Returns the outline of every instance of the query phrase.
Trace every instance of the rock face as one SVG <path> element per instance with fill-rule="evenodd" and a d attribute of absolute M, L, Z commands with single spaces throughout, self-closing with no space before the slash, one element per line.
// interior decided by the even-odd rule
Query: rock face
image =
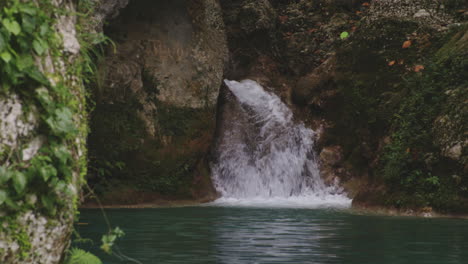
<path fill-rule="evenodd" d="M 368 9 L 363 10 L 361 22 L 349 39 L 337 46 L 335 58 L 335 69 L 325 85 L 319 90 L 315 84 L 322 76 L 314 74 L 322 65 L 298 81 L 297 90 L 302 92 L 299 98 L 307 98 L 306 104 L 323 117 L 327 124 L 321 144 L 327 149 L 331 146 L 340 145 L 343 149 L 343 161 L 336 165 L 347 171 L 342 178 L 350 193 L 356 194 L 354 205 L 382 205 L 400 208 L 421 208 L 428 205 L 441 211 L 464 212 L 468 207 L 466 179 L 457 175 L 466 175 L 466 125 L 466 94 L 459 92 L 466 89 L 466 75 L 462 70 L 466 65 L 466 51 L 461 51 L 467 42 L 465 38 L 466 26 L 456 24 L 456 16 L 452 9 L 441 7 L 438 1 L 372 1 Z M 320 90 L 334 90 L 333 96 L 322 96 Z M 325 163 L 324 170 L 325 175 L 333 175 Z M 424 28 L 425 33 L 417 32 L 418 28 Z M 316 101 L 328 107 L 318 107 Z M 304 83 L 308 83 L 309 90 L 305 89 Z"/>
<path fill-rule="evenodd" d="M 200 1 L 168 1 L 131 1 L 126 8 L 120 11 L 120 15 L 110 21 L 104 32 L 115 42 L 115 49 L 110 45 L 99 65 L 101 80 L 93 90 L 96 99 L 96 109 L 92 116 L 92 132 L 90 138 L 91 152 L 97 167 L 101 166 L 100 161 L 125 162 L 125 168 L 119 169 L 111 168 L 112 174 L 135 179 L 149 187 L 149 191 L 154 191 L 164 194 L 172 194 L 189 196 L 192 180 L 205 181 L 210 179 L 207 175 L 201 177 L 200 169 L 205 168 L 203 157 L 207 154 L 214 129 L 214 111 L 222 79 L 227 50 L 221 14 L 217 1 L 212 0 Z"/>
<path fill-rule="evenodd" d="M 466 173 L 466 123 L 466 96 L 460 92 L 466 90 L 466 69 L 466 52 L 461 51 L 467 42 L 464 38 L 466 18 L 460 11 L 467 7 L 462 1 L 416 1 L 394 0 L 354 1 L 258 1 L 254 7 L 250 1 L 234 1 L 221 1 L 231 55 L 226 74 L 231 79 L 252 78 L 268 87 L 294 108 L 296 116 L 306 121 L 312 128 L 319 130 L 318 149 L 322 154 L 322 173 L 328 183 L 339 177 L 350 194 L 357 195 L 356 204 L 368 202 L 403 207 L 422 207 L 430 205 L 437 210 L 467 210 L 466 179 L 458 176 Z M 276 15 L 276 19 L 265 19 L 263 14 Z M 340 149 L 339 159 L 333 155 L 333 149 Z M 340 38 L 342 32 L 348 33 L 350 37 Z M 421 198 L 413 199 L 415 193 Z"/>
<path fill-rule="evenodd" d="M 54 264 L 63 260 L 64 251 L 69 245 L 81 182 L 81 175 L 85 170 L 85 143 L 87 127 L 84 106 L 84 88 L 74 67 L 79 60 L 80 45 L 77 39 L 75 8 L 75 1 L 56 1 L 55 8 L 65 11 L 66 15 L 60 15 L 50 8 L 46 8 L 40 1 L 33 1 L 27 12 L 16 14 L 24 17 L 21 26 L 22 31 L 7 35 L 12 42 L 16 35 L 26 39 L 31 37 L 31 32 L 39 32 L 39 29 L 29 28 L 24 19 L 33 17 L 37 23 L 41 23 L 47 15 L 43 30 L 47 39 L 42 40 L 50 47 L 30 52 L 13 47 L 19 55 L 35 59 L 18 68 L 19 79 L 13 84 L 3 75 L 6 69 L 10 69 L 16 59 L 4 60 L 0 66 L 2 77 L 0 81 L 0 240 L 0 262 L 7 264 L 26 263 L 37 264 L 41 263 Z M 22 70 L 36 73 L 34 77 L 21 75 Z M 55 44 L 48 34 L 55 34 L 60 40 Z M 56 95 L 56 91 L 62 91 L 62 97 Z M 2 48 L 10 43 L 2 41 Z M 9 2 L 1 5 L 7 9 Z M 45 152 L 51 153 L 46 159 Z M 60 157 L 54 156 L 54 150 Z M 7 34 L 2 28 L 2 34 Z"/>

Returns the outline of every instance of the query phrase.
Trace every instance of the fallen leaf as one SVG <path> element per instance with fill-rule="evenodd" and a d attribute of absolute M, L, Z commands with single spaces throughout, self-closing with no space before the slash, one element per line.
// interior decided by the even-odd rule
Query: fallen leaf
<path fill-rule="evenodd" d="M 389 62 L 388 65 L 389 66 L 393 66 L 395 64 L 395 60 L 393 60 Z"/>
<path fill-rule="evenodd" d="M 406 153 L 409 153 L 410 152 L 410 148 L 407 148 L 406 151 Z"/>
<path fill-rule="evenodd" d="M 341 33 L 340 36 L 340 37 L 342 40 L 348 38 L 349 37 L 349 33 L 345 31 Z"/>
<path fill-rule="evenodd" d="M 363 6 L 367 7 L 371 5 L 370 4 L 369 2 L 366 2 L 362 3 L 362 7 Z"/>
<path fill-rule="evenodd" d="M 413 72 L 421 72 L 419 71 L 424 70 L 424 66 L 422 65 L 415 65 L 413 70 L 415 71 Z"/>
<path fill-rule="evenodd" d="M 363 12 L 360 11 L 356 11 L 356 15 L 359 15 Z"/>
<path fill-rule="evenodd" d="M 404 64 L 404 60 L 402 59 L 401 58 L 398 62 L 399 65 L 403 65 Z"/>
<path fill-rule="evenodd" d="M 355 32 L 357 28 L 358 27 L 354 26 L 351 28 L 351 32 Z"/>
<path fill-rule="evenodd" d="M 309 30 L 308 28 L 308 33 L 312 33 L 317 31 L 317 29 L 315 28 L 310 28 Z"/>
<path fill-rule="evenodd" d="M 412 43 L 410 40 L 408 40 L 404 42 L 402 46 L 402 48 L 404 48 L 405 49 L 410 47 Z"/>

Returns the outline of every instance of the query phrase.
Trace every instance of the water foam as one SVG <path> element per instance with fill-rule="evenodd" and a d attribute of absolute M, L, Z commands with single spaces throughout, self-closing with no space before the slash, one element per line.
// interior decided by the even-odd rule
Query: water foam
<path fill-rule="evenodd" d="M 317 158 L 313 149 L 315 132 L 300 123 L 294 122 L 292 112 L 275 94 L 267 92 L 257 82 L 250 80 L 245 80 L 240 82 L 225 80 L 226 84 L 234 95 L 239 105 L 235 120 L 224 125 L 222 135 L 216 150 L 217 160 L 212 165 L 213 180 L 216 188 L 222 197 L 213 203 L 217 205 L 251 206 L 262 207 L 293 207 L 310 208 L 333 207 L 348 207 L 351 201 L 337 185 L 326 186 L 320 176 Z"/>

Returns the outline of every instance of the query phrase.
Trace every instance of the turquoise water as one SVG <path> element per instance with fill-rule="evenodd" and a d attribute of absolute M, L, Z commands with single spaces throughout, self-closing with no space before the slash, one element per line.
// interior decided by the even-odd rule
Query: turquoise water
<path fill-rule="evenodd" d="M 412 263 L 446 264 L 455 263 L 468 263 L 468 220 L 456 219 L 437 219 L 401 217 L 366 216 L 325 209 L 311 209 L 273 208 L 269 209 L 232 207 L 184 207 L 180 208 L 136 209 L 109 209 L 105 211 L 113 225 L 118 226 L 126 232 L 126 236 L 118 242 L 118 249 L 127 256 L 138 260 L 142 263 L 273 263 L 338 263 L 355 264 L 370 263 L 381 264 Z M 99 250 L 100 237 L 107 227 L 99 209 L 81 210 L 80 222 L 88 224 L 76 226 L 81 236 L 95 240 L 95 245 L 85 244 L 79 246 L 100 256 L 105 264 L 132 263 L 127 261 L 121 261 L 118 257 L 101 254 Z"/>

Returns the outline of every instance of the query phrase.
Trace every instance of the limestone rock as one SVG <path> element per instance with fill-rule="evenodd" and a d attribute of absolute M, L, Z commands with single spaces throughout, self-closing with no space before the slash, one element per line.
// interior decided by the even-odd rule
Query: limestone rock
<path fill-rule="evenodd" d="M 76 140 L 68 140 L 62 147 L 69 149 L 74 161 L 70 164 L 71 179 L 66 180 L 64 188 L 60 190 L 50 187 L 50 190 L 43 191 L 45 195 L 53 194 L 65 203 L 54 216 L 30 208 L 27 204 L 31 205 L 36 203 L 38 199 L 35 194 L 29 194 L 15 201 L 21 209 L 16 212 L 0 210 L 0 215 L 2 227 L 0 231 L 0 263 L 11 264 L 56 264 L 60 262 L 69 243 L 72 230 L 78 192 L 81 183 L 80 178 L 81 169 L 78 163 L 84 152 L 85 132 L 79 131 L 76 135 Z M 8 160 L 2 166 L 12 169 L 17 169 L 12 166 L 22 162 L 19 167 L 31 166 L 30 161 L 35 157 L 42 146 L 48 144 L 46 139 L 47 135 L 38 135 L 43 132 L 42 127 L 46 126 L 43 118 L 39 118 L 39 102 L 31 99 L 35 92 L 48 91 L 46 87 L 31 87 L 27 89 L 13 86 L 4 94 L 0 98 L 0 158 Z M 56 22 L 54 30 L 63 45 L 39 58 L 35 58 L 36 67 L 48 77 L 53 86 L 59 79 L 67 83 L 67 87 L 76 98 L 71 98 L 78 108 L 71 113 L 74 122 L 79 127 L 86 127 L 87 118 L 84 113 L 83 100 L 85 93 L 80 81 L 76 81 L 78 77 L 70 74 L 70 68 L 79 54 L 80 46 L 77 40 L 75 2 L 71 0 L 52 1 L 52 3 L 62 10 L 63 14 L 50 17 Z M 23 158 L 21 160 L 9 158 L 12 154 Z M 44 7 L 39 0 L 35 0 L 36 5 L 40 8 Z M 61 56 L 52 57 L 54 53 Z"/>
<path fill-rule="evenodd" d="M 431 14 L 424 9 L 420 9 L 419 11 L 415 13 L 413 17 L 416 18 L 429 17 L 430 15 Z"/>
<path fill-rule="evenodd" d="M 442 153 L 446 154 L 444 155 L 454 160 L 458 161 L 460 158 L 462 154 L 462 150 L 463 150 L 461 143 L 458 143 L 453 146 L 447 149 Z"/>

